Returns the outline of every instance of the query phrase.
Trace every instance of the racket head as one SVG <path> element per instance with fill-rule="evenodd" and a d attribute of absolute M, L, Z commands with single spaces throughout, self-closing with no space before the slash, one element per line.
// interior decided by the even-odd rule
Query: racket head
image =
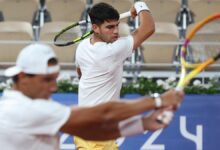
<path fill-rule="evenodd" d="M 74 23 L 61 30 L 56 36 L 55 34 L 54 40 L 54 44 L 57 46 L 66 46 L 74 44 L 81 41 L 82 40 L 88 37 L 92 34 L 93 34 L 93 30 L 90 29 L 90 19 L 88 18 L 87 20 L 83 20 L 76 23 Z M 131 12 L 130 11 L 120 14 L 120 19 L 126 18 L 131 16 Z M 85 32 L 83 33 L 79 32 L 81 31 Z"/>
<path fill-rule="evenodd" d="M 89 22 L 85 21 L 79 21 L 81 22 L 74 23 L 61 30 L 58 34 L 55 35 L 54 40 L 54 44 L 57 46 L 68 46 L 76 43 L 86 38 L 92 34 L 93 32 L 92 30 L 84 33 L 82 33 L 82 31 L 85 27 L 85 26 L 89 25 L 87 23 Z"/>
<path fill-rule="evenodd" d="M 186 60 L 188 63 L 189 64 L 201 64 L 210 58 L 212 58 L 219 54 L 220 47 L 219 40 L 220 36 L 220 32 L 219 23 L 216 23 L 216 21 L 212 21 L 204 26 L 198 31 L 197 32 L 191 40 L 191 44 L 188 45 L 188 51 L 190 54 Z M 190 56 L 192 57 L 189 57 Z"/>
<path fill-rule="evenodd" d="M 191 28 L 189 33 L 186 38 L 181 48 L 180 60 L 181 64 L 181 72 L 180 79 L 176 88 L 178 89 L 182 89 L 188 84 L 191 79 L 210 65 L 214 63 L 219 59 L 220 51 L 220 45 L 218 42 L 220 35 L 219 21 L 220 17 L 220 13 L 219 13 L 208 16 L 204 19 Z M 191 71 L 188 75 L 186 75 L 188 70 L 192 70 Z M 194 46 L 193 44 L 191 45 L 194 41 Z M 215 30 L 219 30 L 218 32 Z"/>

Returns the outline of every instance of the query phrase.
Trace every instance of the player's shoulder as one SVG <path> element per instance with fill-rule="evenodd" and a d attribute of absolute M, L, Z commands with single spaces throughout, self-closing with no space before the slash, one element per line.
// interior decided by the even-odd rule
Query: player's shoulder
<path fill-rule="evenodd" d="M 129 36 L 124 36 L 119 38 L 119 40 L 123 40 L 127 41 L 128 40 L 129 41 L 133 39 L 133 36 L 131 35 L 127 35 Z"/>
<path fill-rule="evenodd" d="M 119 46 L 127 46 L 133 43 L 133 38 L 130 34 L 129 36 L 120 37 L 118 40 L 111 44 L 118 47 Z"/>
<path fill-rule="evenodd" d="M 83 40 L 78 44 L 78 47 L 84 46 L 89 44 L 90 38 L 87 38 Z"/>

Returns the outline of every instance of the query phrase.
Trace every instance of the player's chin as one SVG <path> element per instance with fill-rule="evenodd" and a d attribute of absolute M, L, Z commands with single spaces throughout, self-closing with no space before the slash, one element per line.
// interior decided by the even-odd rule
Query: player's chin
<path fill-rule="evenodd" d="M 118 37 L 113 37 L 111 40 L 111 42 L 113 42 L 117 41 L 119 37 L 117 36 Z"/>
<path fill-rule="evenodd" d="M 41 96 L 40 98 L 45 99 L 49 99 L 50 98 L 52 93 L 48 94 L 46 94 Z"/>

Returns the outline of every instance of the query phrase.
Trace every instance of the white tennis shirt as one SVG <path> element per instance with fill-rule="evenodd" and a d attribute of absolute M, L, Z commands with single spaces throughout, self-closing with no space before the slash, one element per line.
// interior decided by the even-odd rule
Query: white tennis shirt
<path fill-rule="evenodd" d="M 70 108 L 67 107 L 50 100 L 44 100 L 38 99 L 32 100 L 24 95 L 18 91 L 13 91 L 5 90 L 2 97 L 0 100 L 0 149 L 3 150 L 58 150 L 60 149 L 59 145 L 59 141 L 58 132 L 61 127 L 68 119 L 70 115 Z"/>
<path fill-rule="evenodd" d="M 82 75 L 79 84 L 78 98 L 78 102 L 79 106 L 91 106 L 102 103 L 106 102 L 112 99 L 119 99 L 122 82 L 123 68 L 123 64 L 126 58 L 130 57 L 132 55 L 133 45 L 133 36 L 128 36 L 126 37 L 121 37 L 116 41 L 112 43 L 100 42 L 96 42 L 93 46 L 90 42 L 90 38 L 86 39 L 80 43 L 76 51 L 76 65 L 81 69 Z"/>

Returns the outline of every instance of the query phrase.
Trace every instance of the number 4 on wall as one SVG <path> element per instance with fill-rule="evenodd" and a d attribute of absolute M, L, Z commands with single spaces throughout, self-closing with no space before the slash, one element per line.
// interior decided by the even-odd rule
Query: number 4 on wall
<path fill-rule="evenodd" d="M 203 148 L 203 126 L 201 125 L 197 125 L 196 128 L 196 133 L 194 136 L 193 134 L 188 132 L 186 128 L 186 116 L 180 116 L 180 132 L 183 137 L 195 143 L 196 147 L 197 150 L 202 150 Z M 153 144 L 153 143 L 159 136 L 163 130 L 162 129 L 153 133 L 147 140 L 141 148 L 140 150 L 165 150 L 165 145 L 163 144 Z M 146 131 L 145 134 L 147 133 Z"/>
<path fill-rule="evenodd" d="M 185 136 L 185 138 L 190 140 L 193 141 L 196 145 L 196 149 L 198 150 L 202 150 L 203 148 L 203 144 L 202 146 L 203 140 L 203 126 L 201 125 L 197 125 L 196 128 L 196 135 L 194 135 L 188 132 L 186 128 L 186 116 L 180 116 L 180 131 L 184 138 Z"/>

